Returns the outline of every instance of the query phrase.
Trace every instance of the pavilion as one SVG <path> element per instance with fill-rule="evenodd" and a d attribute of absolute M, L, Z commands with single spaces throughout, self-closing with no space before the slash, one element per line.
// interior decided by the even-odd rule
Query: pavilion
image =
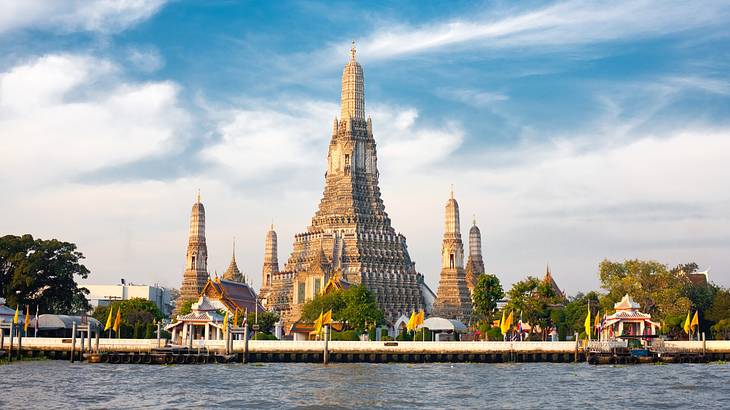
<path fill-rule="evenodd" d="M 601 341 L 626 336 L 652 336 L 656 335 L 658 330 L 661 326 L 660 323 L 651 320 L 651 315 L 639 311 L 640 305 L 634 301 L 627 293 L 620 301 L 614 305 L 615 313 L 606 317 L 603 324 L 600 337 Z"/>
<path fill-rule="evenodd" d="M 197 302 L 192 305 L 192 311 L 185 315 L 178 315 L 177 321 L 167 326 L 165 329 L 172 333 L 171 340 L 172 343 L 182 345 L 191 338 L 194 340 L 224 340 L 223 327 L 224 316 L 219 313 L 217 308 L 206 295 L 202 295 Z"/>

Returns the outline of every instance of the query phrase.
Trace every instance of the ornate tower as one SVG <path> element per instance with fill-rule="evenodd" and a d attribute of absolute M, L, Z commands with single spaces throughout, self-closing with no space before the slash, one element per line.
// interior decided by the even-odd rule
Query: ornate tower
<path fill-rule="evenodd" d="M 262 272 L 262 294 L 264 289 L 268 289 L 272 283 L 272 276 L 279 273 L 278 254 L 278 250 L 277 235 L 272 224 L 266 236 L 265 243 L 264 260 Z"/>
<path fill-rule="evenodd" d="M 186 258 L 185 270 L 183 276 L 183 280 L 180 292 L 180 301 L 184 300 L 197 299 L 208 279 L 209 275 L 207 271 L 207 248 L 205 234 L 205 210 L 203 205 L 200 201 L 200 194 L 199 191 L 191 213 L 189 237 Z"/>
<path fill-rule="evenodd" d="M 480 229 L 476 226 L 476 221 L 475 218 L 469 232 L 469 254 L 465 272 L 466 270 L 466 281 L 470 291 L 472 292 L 478 280 L 480 275 L 485 273 L 485 268 L 482 253 L 482 246 Z"/>
<path fill-rule="evenodd" d="M 453 198 L 453 189 L 451 195 L 446 204 L 445 215 L 445 230 L 442 245 L 442 264 L 436 302 L 435 302 L 433 315 L 468 322 L 471 316 L 472 311 L 471 294 L 466 281 L 466 274 L 464 268 L 464 259 L 463 244 L 461 239 L 459 217 L 459 209 L 457 201 Z"/>
<path fill-rule="evenodd" d="M 235 239 L 233 245 L 232 259 L 227 269 L 223 274 L 222 279 L 224 280 L 241 283 L 247 283 L 246 276 L 239 269 L 236 262 L 235 253 Z"/>
<path fill-rule="evenodd" d="M 288 323 L 298 319 L 300 305 L 320 293 L 331 276 L 353 284 L 363 284 L 376 295 L 377 302 L 388 318 L 395 320 L 399 315 L 424 307 L 420 284 L 424 279 L 416 271 L 408 253 L 405 237 L 395 231 L 385 210 L 378 185 L 377 155 L 371 119 L 365 117 L 364 79 L 363 69 L 356 59 L 356 50 L 353 43 L 349 60 L 343 69 L 340 119 L 335 118 L 331 139 L 328 150 L 324 192 L 318 208 L 306 232 L 295 235 L 293 251 L 282 272 L 272 275 L 271 291 L 266 302 L 267 307 L 279 311 Z"/>

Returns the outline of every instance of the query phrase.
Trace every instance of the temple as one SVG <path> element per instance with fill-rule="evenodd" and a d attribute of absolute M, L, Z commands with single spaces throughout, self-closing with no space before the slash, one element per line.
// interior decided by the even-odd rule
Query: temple
<path fill-rule="evenodd" d="M 238 267 L 236 262 L 235 253 L 235 240 L 233 246 L 232 258 L 230 262 L 228 267 L 224 273 L 222 279 L 227 281 L 241 283 L 248 283 L 246 275 L 241 272 Z"/>
<path fill-rule="evenodd" d="M 434 304 L 433 315 L 465 322 L 470 321 L 472 310 L 471 293 L 466 278 L 466 273 L 464 269 L 464 253 L 460 230 L 459 213 L 459 207 L 457 202 L 454 198 L 452 189 L 450 197 L 446 204 L 445 211 L 445 229 L 442 244 L 441 270 L 437 298 Z"/>
<path fill-rule="evenodd" d="M 191 214 L 188 244 L 186 255 L 185 269 L 183 275 L 183 279 L 178 302 L 189 300 L 197 300 L 209 277 L 207 269 L 207 249 L 205 233 L 205 209 L 200 200 L 200 193 L 198 192 Z"/>
<path fill-rule="evenodd" d="M 423 308 L 424 302 L 422 294 L 423 276 L 416 271 L 415 264 L 410 258 L 404 236 L 396 232 L 385 209 L 378 184 L 377 156 L 372 121 L 365 116 L 364 74 L 361 66 L 356 59 L 356 50 L 353 43 L 348 62 L 343 69 L 340 119 L 335 118 L 328 150 L 324 192 L 318 208 L 305 232 L 295 235 L 292 253 L 281 271 L 273 270 L 273 261 L 264 267 L 264 284 L 261 295 L 266 307 L 279 312 L 286 323 L 290 324 L 298 319 L 302 304 L 318 295 L 333 275 L 344 284 L 362 284 L 374 293 L 378 304 L 389 320 L 393 321 L 403 313 Z"/>
<path fill-rule="evenodd" d="M 475 218 L 469 232 L 469 254 L 465 270 L 466 274 L 466 283 L 471 293 L 478 282 L 479 276 L 485 273 L 485 267 L 483 259 L 481 234 L 480 230 L 476 224 L 476 220 Z"/>

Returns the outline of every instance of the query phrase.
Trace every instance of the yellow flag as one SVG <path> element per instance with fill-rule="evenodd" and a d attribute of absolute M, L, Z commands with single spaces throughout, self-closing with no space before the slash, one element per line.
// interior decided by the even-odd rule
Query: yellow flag
<path fill-rule="evenodd" d="M 121 306 L 120 306 L 117 311 L 113 326 L 113 328 L 114 332 L 118 332 L 119 329 L 121 324 Z"/>
<path fill-rule="evenodd" d="M 238 326 L 238 312 L 239 310 L 237 306 L 235 309 L 233 322 L 233 326 L 236 327 Z"/>
<path fill-rule="evenodd" d="M 113 312 L 113 308 L 111 305 L 109 308 L 109 313 L 105 326 L 104 331 L 105 331 L 109 330 L 112 326 L 113 322 L 112 323 Z"/>
<path fill-rule="evenodd" d="M 228 325 L 229 313 L 227 309 L 226 311 L 223 320 L 223 333 L 226 334 L 228 330 Z"/>
<path fill-rule="evenodd" d="M 16 311 L 13 318 L 13 324 L 18 324 L 19 320 L 19 306 L 16 305 Z"/>
<path fill-rule="evenodd" d="M 425 319 L 425 314 L 424 310 L 421 310 L 417 315 L 416 326 L 423 324 Z"/>
<path fill-rule="evenodd" d="M 694 330 L 699 324 L 698 315 L 698 311 L 696 311 L 690 324 L 691 331 L 694 332 Z"/>
<path fill-rule="evenodd" d="M 415 328 L 416 314 L 414 310 L 411 314 L 406 326 L 407 331 L 410 331 L 414 329 Z"/>
<path fill-rule="evenodd" d="M 27 335 L 28 328 L 30 323 L 30 318 L 29 307 L 27 304 L 26 308 L 26 312 L 24 324 L 24 331 L 26 334 Z"/>
<path fill-rule="evenodd" d="M 599 310 L 596 315 L 594 321 L 594 326 L 593 324 L 594 329 L 598 329 L 600 325 L 600 310 Z"/>
<path fill-rule="evenodd" d="M 591 319 L 590 306 L 588 309 L 588 312 L 584 323 L 585 331 L 588 337 L 590 338 L 591 334 Z"/>
<path fill-rule="evenodd" d="M 506 334 L 505 323 L 505 313 L 503 309 L 502 314 L 502 318 L 501 318 L 499 326 L 502 334 Z"/>
<path fill-rule="evenodd" d="M 325 312 L 322 318 L 322 325 L 332 324 L 332 311 L 331 309 L 327 312 Z"/>
<path fill-rule="evenodd" d="M 683 329 L 686 334 L 689 334 L 691 330 L 691 319 L 690 321 L 691 315 L 691 310 L 689 310 L 686 319 L 684 323 Z"/>
<path fill-rule="evenodd" d="M 509 331 L 512 325 L 513 319 L 513 314 L 512 310 L 508 316 L 507 321 L 507 322 L 505 326 L 506 331 Z"/>
<path fill-rule="evenodd" d="M 323 318 L 323 313 L 321 313 L 314 323 L 314 330 L 317 334 L 318 333 L 321 331 Z"/>

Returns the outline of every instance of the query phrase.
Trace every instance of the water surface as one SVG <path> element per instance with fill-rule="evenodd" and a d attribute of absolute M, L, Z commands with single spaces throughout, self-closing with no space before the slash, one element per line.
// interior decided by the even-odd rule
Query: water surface
<path fill-rule="evenodd" d="M 32 361 L 0 366 L 0 408 L 177 408 L 184 407 L 207 408 L 448 408 L 621 408 L 730 408 L 730 364 L 694 364 L 611 366 L 592 366 L 585 364 L 517 363 L 509 364 L 333 364 L 326 367 L 318 364 L 291 363 L 206 365 L 122 365 L 71 363 L 63 361 Z"/>

